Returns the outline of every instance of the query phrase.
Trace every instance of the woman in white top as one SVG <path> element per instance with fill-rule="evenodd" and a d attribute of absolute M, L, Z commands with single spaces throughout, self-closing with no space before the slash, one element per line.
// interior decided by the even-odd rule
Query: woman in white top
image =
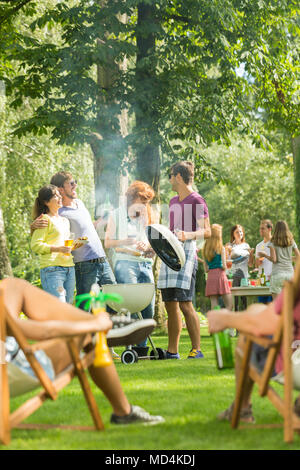
<path fill-rule="evenodd" d="M 254 249 L 250 249 L 249 245 L 245 240 L 245 230 L 241 225 L 237 224 L 231 228 L 230 242 L 227 246 L 227 249 L 230 255 L 230 259 L 232 260 L 232 266 L 231 271 L 233 275 L 233 287 L 239 287 L 241 284 L 241 279 L 248 279 L 248 265 L 252 267 L 253 261 L 253 257 Z M 243 310 L 247 308 L 247 298 L 243 296 L 241 298 Z M 238 299 L 239 298 L 235 297 L 235 310 L 238 310 Z"/>
<path fill-rule="evenodd" d="M 270 255 L 264 252 L 258 252 L 259 256 L 267 259 L 273 262 L 273 265 L 270 283 L 270 289 L 274 300 L 281 291 L 284 283 L 284 281 L 293 278 L 294 270 L 292 262 L 293 260 L 292 256 L 294 251 L 296 258 L 300 255 L 300 253 L 287 224 L 285 220 L 279 220 L 276 224 L 273 236 L 268 244 L 270 251 Z"/>

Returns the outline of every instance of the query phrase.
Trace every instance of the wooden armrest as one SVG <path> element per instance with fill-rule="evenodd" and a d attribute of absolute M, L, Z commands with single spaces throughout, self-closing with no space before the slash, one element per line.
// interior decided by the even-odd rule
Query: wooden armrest
<path fill-rule="evenodd" d="M 253 342 L 262 346 L 266 348 L 274 347 L 279 343 L 273 338 L 269 338 L 262 336 L 257 336 L 244 332 L 241 330 L 239 330 L 239 333 L 243 334 L 245 337 L 249 339 Z"/>
<path fill-rule="evenodd" d="M 277 345 L 277 342 L 273 339 L 251 335 L 248 334 L 247 336 L 251 341 L 264 347 L 267 348 L 273 347 Z"/>
<path fill-rule="evenodd" d="M 25 349 L 27 353 L 33 353 L 36 351 L 44 349 L 45 347 L 54 346 L 55 346 L 57 342 L 64 341 L 68 341 L 75 337 L 82 336 L 77 333 L 74 335 L 72 335 L 64 337 L 52 338 L 47 340 L 39 341 L 30 345 L 28 344 Z"/>

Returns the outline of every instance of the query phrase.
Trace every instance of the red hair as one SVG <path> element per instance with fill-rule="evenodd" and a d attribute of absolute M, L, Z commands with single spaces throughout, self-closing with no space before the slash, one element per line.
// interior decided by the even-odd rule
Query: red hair
<path fill-rule="evenodd" d="M 155 195 L 154 189 L 148 184 L 144 182 L 136 180 L 129 187 L 126 192 L 127 202 L 127 209 L 139 199 L 144 203 L 146 203 L 147 212 L 148 216 L 148 222 L 150 225 L 153 221 L 153 215 L 150 203 L 153 199 Z"/>

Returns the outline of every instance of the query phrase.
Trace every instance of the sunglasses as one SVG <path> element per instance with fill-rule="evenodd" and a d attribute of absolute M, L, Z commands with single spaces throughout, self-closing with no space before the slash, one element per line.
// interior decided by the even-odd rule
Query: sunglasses
<path fill-rule="evenodd" d="M 168 176 L 168 177 L 170 180 L 173 175 L 174 177 L 174 174 L 173 173 L 169 173 Z"/>
<path fill-rule="evenodd" d="M 77 185 L 77 180 L 72 180 L 74 181 L 69 181 L 69 183 L 72 187 L 76 185 Z"/>

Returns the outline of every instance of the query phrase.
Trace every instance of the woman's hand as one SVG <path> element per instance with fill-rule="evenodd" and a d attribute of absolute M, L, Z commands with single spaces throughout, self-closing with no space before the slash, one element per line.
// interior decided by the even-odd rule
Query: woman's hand
<path fill-rule="evenodd" d="M 120 239 L 119 244 L 120 246 L 124 245 L 128 245 L 129 246 L 137 244 L 137 242 L 136 238 L 126 238 L 128 239 L 121 240 Z"/>
<path fill-rule="evenodd" d="M 136 248 L 140 251 L 145 252 L 149 250 L 150 248 L 150 246 L 144 242 L 140 241 L 139 240 L 136 244 Z"/>
<path fill-rule="evenodd" d="M 72 250 L 72 247 L 70 246 L 51 246 L 50 248 L 51 252 L 58 252 L 66 254 L 70 254 Z"/>
<path fill-rule="evenodd" d="M 108 313 L 106 312 L 102 312 L 94 316 L 94 319 L 90 321 L 94 324 L 91 325 L 91 332 L 104 331 L 106 334 L 112 327 L 112 322 Z"/>

